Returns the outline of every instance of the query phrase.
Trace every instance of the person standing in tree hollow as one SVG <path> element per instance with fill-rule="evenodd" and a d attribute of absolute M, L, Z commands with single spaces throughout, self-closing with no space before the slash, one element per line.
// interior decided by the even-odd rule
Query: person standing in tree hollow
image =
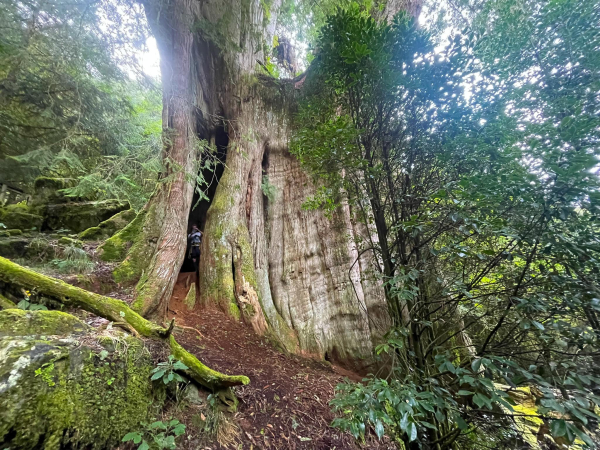
<path fill-rule="evenodd" d="M 194 224 L 192 227 L 192 232 L 188 236 L 191 245 L 190 250 L 190 256 L 194 264 L 195 270 L 197 274 L 199 272 L 199 268 L 200 248 L 202 237 L 202 233 L 199 229 L 197 225 Z"/>

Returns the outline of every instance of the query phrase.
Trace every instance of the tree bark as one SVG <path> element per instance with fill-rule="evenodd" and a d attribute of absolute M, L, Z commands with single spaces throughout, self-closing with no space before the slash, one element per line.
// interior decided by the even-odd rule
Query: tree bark
<path fill-rule="evenodd" d="M 195 137 L 212 142 L 218 127 L 224 128 L 228 136 L 226 166 L 207 214 L 200 264 L 200 304 L 213 301 L 234 317 L 244 319 L 259 333 L 268 332 L 288 350 L 345 361 L 355 361 L 360 368 L 370 364 L 373 344 L 388 323 L 382 285 L 362 276 L 363 264 L 354 264 L 360 254 L 351 213 L 341 211 L 332 222 L 320 212 L 302 210 L 302 202 L 316 191 L 314 185 L 287 150 L 291 122 L 298 93 L 293 82 L 261 76 L 257 61 L 265 62 L 265 54 L 272 46 L 280 0 L 207 0 L 193 2 L 182 0 L 144 0 L 144 6 L 159 46 L 164 89 L 164 119 L 168 133 L 173 129 L 174 139 L 166 139 L 165 157 L 192 172 L 199 155 L 194 143 Z M 147 209 L 143 235 L 144 243 L 137 245 L 137 274 L 144 270 L 137 287 L 136 310 L 146 317 L 157 319 L 163 318 L 184 253 L 187 219 L 193 195 L 195 176 L 185 176 L 168 167 L 164 180 Z M 266 176 L 277 194 L 272 200 L 262 193 Z M 391 14 L 407 2 L 396 2 L 397 6 L 384 9 L 387 15 Z M 408 5 L 414 10 L 421 2 L 417 0 L 411 0 Z M 374 323 L 383 324 L 375 330 Z"/>

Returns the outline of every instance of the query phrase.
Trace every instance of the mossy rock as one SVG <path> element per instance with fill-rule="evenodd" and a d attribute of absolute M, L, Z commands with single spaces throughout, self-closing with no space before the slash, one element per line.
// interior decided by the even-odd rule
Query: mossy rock
<path fill-rule="evenodd" d="M 73 316 L 55 311 L 36 311 L 0 310 L 0 331 L 6 335 L 12 333 L 11 320 L 16 316 L 26 336 L 13 336 L 0 339 L 0 406 L 3 412 L 0 418 L 0 448 L 23 449 L 42 448 L 48 450 L 67 448 L 109 449 L 118 446 L 123 436 L 129 432 L 138 430 L 140 421 L 146 421 L 149 417 L 150 408 L 154 400 L 150 378 L 152 367 L 151 359 L 141 340 L 115 331 L 110 339 L 100 340 L 81 322 Z M 49 337 L 51 332 L 63 335 Z M 39 333 L 43 326 L 45 335 Z M 25 319 L 29 315 L 35 319 Z"/>
<path fill-rule="evenodd" d="M 8 232 L 10 236 L 18 236 L 23 234 L 23 231 L 19 229 L 10 229 L 6 231 Z"/>
<path fill-rule="evenodd" d="M 40 230 L 44 221 L 44 217 L 40 215 L 38 209 L 29 207 L 27 205 L 19 204 L 13 204 L 15 205 L 10 205 L 0 208 L 0 223 L 3 223 L 8 229 L 15 230 L 15 229 L 22 230 L 30 230 L 34 228 Z"/>
<path fill-rule="evenodd" d="M 89 228 L 98 226 L 102 222 L 122 211 L 129 209 L 129 204 L 125 202 L 121 202 L 117 200 L 100 201 L 69 203 L 48 205 L 44 224 L 45 228 L 52 230 L 64 229 L 68 229 L 75 233 L 79 233 Z"/>
<path fill-rule="evenodd" d="M 126 226 L 121 230 L 108 239 L 99 247 L 100 257 L 103 261 L 111 262 L 122 261 L 125 257 L 130 247 L 141 234 L 146 214 L 146 211 L 142 211 Z"/>
<path fill-rule="evenodd" d="M 135 218 L 136 214 L 132 208 L 127 210 L 123 211 L 116 214 L 110 218 L 100 223 L 98 226 L 89 228 L 79 234 L 79 239 L 86 240 L 94 240 L 99 241 L 108 239 L 116 233 L 124 228 Z"/>
<path fill-rule="evenodd" d="M 64 245 L 69 246 L 73 246 L 81 248 L 83 247 L 83 242 L 77 239 L 73 239 L 73 238 L 66 236 L 64 236 L 58 239 L 58 243 Z"/>
<path fill-rule="evenodd" d="M 77 185 L 77 180 L 72 178 L 63 178 L 39 177 L 34 181 L 34 194 L 32 198 L 32 202 L 37 205 L 41 205 L 70 202 L 71 198 L 65 196 L 60 190 L 73 187 Z"/>
<path fill-rule="evenodd" d="M 24 258 L 35 259 L 41 261 L 53 258 L 55 255 L 55 251 L 49 241 L 42 239 L 30 240 L 32 239 L 22 236 L 13 236 L 15 237 L 1 238 L 0 241 L 0 256 L 11 259 Z"/>
<path fill-rule="evenodd" d="M 58 311 L 29 311 L 18 309 L 12 309 L 0 312 L 0 338 L 20 336 L 53 336 L 58 335 L 62 336 L 70 334 L 79 334 L 90 330 L 90 328 L 73 315 Z"/>

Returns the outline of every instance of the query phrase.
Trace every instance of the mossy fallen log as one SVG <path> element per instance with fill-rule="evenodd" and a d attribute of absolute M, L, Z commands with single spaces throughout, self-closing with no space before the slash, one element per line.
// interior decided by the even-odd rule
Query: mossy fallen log
<path fill-rule="evenodd" d="M 172 354 L 186 364 L 189 368 L 186 374 L 194 381 L 212 390 L 217 390 L 238 385 L 245 385 L 249 383 L 249 379 L 245 376 L 231 376 L 220 373 L 209 368 L 178 344 L 168 330 L 145 319 L 134 311 L 123 301 L 93 293 L 73 286 L 54 278 L 43 275 L 21 266 L 7 259 L 0 257 L 0 282 L 19 289 L 26 289 L 59 302 L 68 307 L 79 308 L 90 312 L 133 330 L 143 337 L 162 340 L 170 347 Z"/>

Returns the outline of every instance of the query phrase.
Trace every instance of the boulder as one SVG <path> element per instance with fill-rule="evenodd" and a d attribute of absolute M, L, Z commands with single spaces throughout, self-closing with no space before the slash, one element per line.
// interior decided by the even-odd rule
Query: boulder
<path fill-rule="evenodd" d="M 123 435 L 140 429 L 140 422 L 148 419 L 151 406 L 154 400 L 150 378 L 153 365 L 150 357 L 141 340 L 114 329 L 100 334 L 70 314 L 57 311 L 27 311 L 8 309 L 0 312 L 0 405 L 2 412 L 0 419 L 0 448 L 22 449 L 41 448 L 48 450 L 64 448 L 82 448 L 105 449 L 118 447 Z"/>
<path fill-rule="evenodd" d="M 46 219 L 44 224 L 45 228 L 52 230 L 67 229 L 77 233 L 81 232 L 89 228 L 98 226 L 100 223 L 110 218 L 120 212 L 129 209 L 129 204 L 125 202 L 121 202 L 117 200 L 105 200 L 99 201 L 53 204 L 47 206 L 46 215 Z"/>
<path fill-rule="evenodd" d="M 0 256 L 11 259 L 20 258 L 26 258 L 34 260 L 41 261 L 53 258 L 55 255 L 55 249 L 48 240 L 41 238 L 28 239 L 28 238 L 21 236 L 17 236 L 4 238 L 0 235 Z"/>
<path fill-rule="evenodd" d="M 123 211 L 116 214 L 110 218 L 100 223 L 98 226 L 89 228 L 80 233 L 78 237 L 83 240 L 92 240 L 101 241 L 106 240 L 125 227 L 135 218 L 136 214 L 132 208 L 127 210 Z"/>
<path fill-rule="evenodd" d="M 40 215 L 38 210 L 22 203 L 10 205 L 0 208 L 0 223 L 3 223 L 7 229 L 30 230 L 34 228 L 40 230 L 44 221 L 44 217 Z"/>

